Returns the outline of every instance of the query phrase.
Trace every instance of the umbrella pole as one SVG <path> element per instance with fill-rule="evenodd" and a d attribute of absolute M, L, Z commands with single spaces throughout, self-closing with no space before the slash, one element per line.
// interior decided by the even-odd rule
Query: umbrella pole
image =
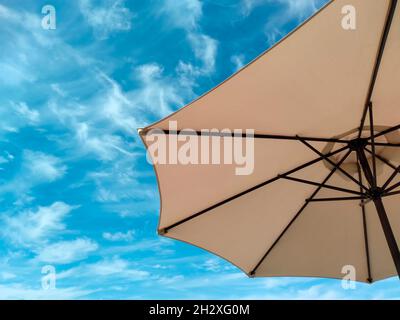
<path fill-rule="evenodd" d="M 377 211 L 388 246 L 398 275 L 400 279 L 400 252 L 392 229 L 382 200 L 382 189 L 376 186 L 376 177 L 373 173 L 370 167 L 362 146 L 361 144 L 357 149 L 358 158 L 362 169 L 366 178 L 371 186 L 370 195 L 375 206 Z"/>
<path fill-rule="evenodd" d="M 385 235 L 392 257 L 399 277 L 400 279 L 400 255 L 398 246 L 395 238 L 383 204 L 381 196 L 380 196 L 373 200 Z"/>

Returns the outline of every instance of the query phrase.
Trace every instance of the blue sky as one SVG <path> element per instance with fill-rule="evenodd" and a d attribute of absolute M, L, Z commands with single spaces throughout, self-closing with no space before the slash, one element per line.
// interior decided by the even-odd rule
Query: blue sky
<path fill-rule="evenodd" d="M 340 281 L 316 279 L 250 279 L 230 264 L 197 248 L 157 236 L 159 202 L 155 174 L 145 158 L 145 151 L 135 130 L 165 116 L 213 87 L 268 48 L 327 1 L 311 0 L 149 0 L 145 1 L 101 0 L 59 1 L 0 0 L 0 222 L 0 298 L 133 299 L 243 299 L 400 298 L 399 281 L 393 278 L 370 286 L 358 283 L 355 290 L 343 290 Z M 56 8 L 57 30 L 44 30 L 41 26 L 41 9 L 48 3 Z M 54 265 L 57 276 L 56 289 L 42 289 L 42 268 L 47 265 Z"/>

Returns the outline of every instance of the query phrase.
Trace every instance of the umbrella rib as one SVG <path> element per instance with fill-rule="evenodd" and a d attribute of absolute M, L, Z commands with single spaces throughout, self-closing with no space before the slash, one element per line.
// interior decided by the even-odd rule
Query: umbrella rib
<path fill-rule="evenodd" d="M 340 166 L 336 168 L 345 175 L 351 180 L 361 187 L 366 191 L 368 191 L 368 188 L 367 188 L 353 177 L 343 169 Z M 300 139 L 300 141 L 317 154 L 322 155 L 322 153 L 306 141 Z M 334 166 L 336 165 L 333 161 L 328 158 L 324 159 L 329 162 L 332 166 Z"/>
<path fill-rule="evenodd" d="M 247 138 L 252 137 L 246 133 L 231 132 L 215 131 L 203 131 L 181 130 L 170 130 L 158 129 L 167 135 L 179 135 L 211 137 L 232 137 Z M 285 140 L 289 140 L 298 141 L 299 137 L 297 136 L 278 135 L 266 134 L 254 133 L 253 137 L 257 139 Z M 346 140 L 332 138 L 312 137 L 306 137 L 301 137 L 301 138 L 307 141 L 323 142 L 342 143 L 348 143 L 348 141 Z M 154 134 L 158 134 L 156 131 Z M 151 133 L 151 131 L 148 132 Z"/>
<path fill-rule="evenodd" d="M 289 223 L 283 230 L 278 237 L 264 255 L 249 274 L 250 276 L 254 276 L 257 270 L 260 266 L 265 260 L 269 254 L 287 231 L 293 224 L 300 215 L 306 208 L 309 204 L 311 199 L 315 198 L 315 197 L 323 187 L 320 186 L 316 188 L 316 189 L 308 199 L 306 199 L 304 204 L 291 220 Z M 338 163 L 334 166 L 330 172 L 326 177 L 321 184 L 324 185 L 331 177 L 344 161 L 345 161 L 352 151 L 353 150 L 349 150 Z"/>
<path fill-rule="evenodd" d="M 358 196 L 360 197 L 342 197 L 324 198 L 320 198 L 308 199 L 305 201 L 312 202 L 325 202 L 338 201 L 342 201 L 359 200 L 363 200 L 368 198 L 364 196 L 365 197 Z"/>
<path fill-rule="evenodd" d="M 376 158 L 383 162 L 384 163 L 388 166 L 395 170 L 398 168 L 390 162 L 390 161 L 383 157 L 377 154 L 376 153 Z M 368 150 L 370 149 L 364 148 L 368 153 L 372 154 L 372 151 Z"/>
<path fill-rule="evenodd" d="M 365 206 L 365 202 L 362 202 L 360 206 L 361 206 L 362 217 L 363 221 L 364 241 L 365 246 L 366 258 L 368 276 L 367 281 L 370 283 L 374 282 L 373 281 L 372 277 L 370 259 L 369 246 L 367 228 L 366 213 Z M 357 163 L 358 175 L 360 183 L 362 183 L 363 179 L 362 178 L 362 174 L 358 159 L 358 153 L 357 155 Z M 360 187 L 360 192 L 362 192 L 362 190 Z"/>
<path fill-rule="evenodd" d="M 160 234 L 165 234 L 171 229 L 176 227 L 201 215 L 236 199 L 247 194 L 267 185 L 276 181 L 280 179 L 284 176 L 289 175 L 296 172 L 308 167 L 325 159 L 330 156 L 332 156 L 345 150 L 350 147 L 346 146 L 315 159 L 308 162 L 288 171 L 285 173 L 272 178 L 252 187 L 237 194 L 215 204 L 209 207 L 187 217 L 160 230 Z"/>
<path fill-rule="evenodd" d="M 400 186 L 400 182 L 399 182 L 395 184 L 385 190 L 386 193 L 389 193 L 393 190 Z"/>
<path fill-rule="evenodd" d="M 375 142 L 374 133 L 375 135 L 374 128 L 373 108 L 373 105 L 371 101 L 368 105 L 369 113 L 370 128 L 371 140 L 372 159 L 372 163 L 373 177 L 372 182 L 373 186 L 371 187 L 375 188 L 377 185 L 377 180 L 376 175 L 377 177 L 376 164 L 376 157 Z"/>
<path fill-rule="evenodd" d="M 374 67 L 369 86 L 365 104 L 360 125 L 359 130 L 358 138 L 360 138 L 363 130 L 369 104 L 370 104 L 379 71 L 384 52 L 391 27 L 397 4 L 397 0 L 391 0 L 390 6 L 388 12 L 384 28 L 377 55 Z"/>
<path fill-rule="evenodd" d="M 385 143 L 375 142 L 375 144 L 374 142 L 375 146 L 379 146 L 394 147 L 400 147 L 400 144 L 392 143 Z M 372 143 L 370 142 L 367 143 L 368 145 L 372 145 Z"/>
<path fill-rule="evenodd" d="M 387 134 L 400 129 L 400 125 L 396 125 L 396 126 L 391 127 L 380 132 L 373 135 L 373 136 L 375 139 L 379 137 Z M 373 137 L 368 137 L 367 140 L 369 140 Z M 386 145 L 390 146 L 391 144 L 389 143 Z M 394 146 L 398 144 L 392 144 Z"/>
<path fill-rule="evenodd" d="M 288 176 L 284 176 L 281 178 L 285 179 L 301 183 L 306 184 L 317 186 L 322 186 L 320 187 L 325 188 L 343 192 L 348 193 L 359 195 L 363 195 L 360 192 L 349 189 L 339 187 L 331 185 L 323 184 L 312 181 L 296 178 Z"/>
<path fill-rule="evenodd" d="M 400 194 L 400 191 L 395 191 L 393 192 L 383 193 L 382 196 L 383 197 L 391 196 Z"/>
<path fill-rule="evenodd" d="M 392 174 L 384 184 L 382 187 L 382 188 L 384 191 L 393 180 L 400 171 L 400 166 L 398 166 L 393 172 Z"/>

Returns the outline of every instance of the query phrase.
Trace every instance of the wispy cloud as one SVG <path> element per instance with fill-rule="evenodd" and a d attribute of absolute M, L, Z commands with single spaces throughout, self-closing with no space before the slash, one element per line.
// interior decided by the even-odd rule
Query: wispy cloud
<path fill-rule="evenodd" d="M 148 279 L 150 275 L 150 273 L 134 267 L 131 262 L 117 257 L 113 257 L 100 260 L 94 263 L 84 263 L 76 267 L 64 271 L 58 274 L 57 278 L 61 280 L 66 279 L 70 280 L 87 278 L 91 279 L 94 277 L 102 277 L 104 281 L 111 280 L 114 284 L 118 282 L 118 279 L 122 279 L 132 281 L 142 281 Z"/>
<path fill-rule="evenodd" d="M 243 54 L 237 54 L 239 55 L 235 55 L 231 56 L 231 61 L 235 68 L 233 69 L 236 71 L 240 70 L 245 64 L 245 58 Z"/>
<path fill-rule="evenodd" d="M 207 74 L 212 73 L 215 69 L 215 62 L 217 54 L 217 41 L 214 39 L 204 34 L 191 33 L 187 36 L 193 48 L 196 58 L 200 60 L 202 64 L 200 68 L 203 72 Z"/>
<path fill-rule="evenodd" d="M 108 38 L 110 34 L 114 32 L 127 31 L 131 29 L 133 16 L 132 12 L 125 6 L 123 0 L 80 0 L 79 5 L 80 9 L 87 22 L 93 29 L 95 34 L 99 39 L 104 40 Z"/>
<path fill-rule="evenodd" d="M 36 124 L 39 120 L 39 116 L 40 116 L 39 112 L 28 107 L 28 105 L 24 102 L 21 102 L 17 103 L 12 103 L 12 106 L 14 110 L 19 117 L 21 117 L 27 121 L 31 124 Z"/>
<path fill-rule="evenodd" d="M 14 156 L 8 152 L 4 150 L 3 155 L 0 155 L 0 164 L 6 164 L 12 162 L 14 160 Z"/>
<path fill-rule="evenodd" d="M 4 282 L 5 281 L 16 278 L 17 276 L 13 273 L 5 271 L 1 271 L 3 272 L 0 272 L 0 280 L 1 278 Z"/>
<path fill-rule="evenodd" d="M 14 215 L 7 215 L 3 217 L 4 224 L 2 227 L 1 235 L 16 244 L 24 246 L 30 247 L 45 243 L 51 237 L 56 233 L 65 230 L 66 226 L 63 221 L 66 216 L 75 208 L 63 202 L 56 202 L 51 205 L 46 207 L 39 207 L 35 210 L 29 209 L 18 213 Z"/>
<path fill-rule="evenodd" d="M 292 16 L 296 16 L 299 18 L 303 19 L 317 10 L 320 5 L 325 1 L 321 0 L 279 0 L 280 2 L 288 7 L 289 14 Z"/>
<path fill-rule="evenodd" d="M 130 242 L 131 241 L 134 239 L 134 234 L 135 234 L 134 230 L 129 230 L 125 232 L 117 232 L 113 233 L 109 232 L 103 232 L 102 236 L 103 236 L 104 239 L 115 242 L 120 241 Z"/>
<path fill-rule="evenodd" d="M 68 241 L 62 241 L 51 244 L 45 246 L 40 250 L 36 259 L 40 261 L 48 263 L 61 264 L 67 264 L 73 262 L 79 261 L 85 259 L 91 253 L 98 249 L 98 244 L 91 239 L 83 238 L 79 238 L 74 240 Z"/>
<path fill-rule="evenodd" d="M 25 179 L 30 179 L 33 183 L 48 182 L 52 182 L 62 177 L 65 173 L 67 169 L 66 165 L 63 164 L 61 159 L 49 154 L 42 152 L 29 150 L 25 150 L 23 156 L 23 161 L 21 175 L 23 175 Z"/>
<path fill-rule="evenodd" d="M 33 287 L 29 286 L 24 286 L 18 283 L 14 283 L 16 284 L 0 285 L 0 299 L 33 300 L 39 300 L 43 299 L 48 300 L 55 300 L 76 299 L 83 298 L 96 290 L 87 290 L 76 287 L 62 288 L 53 289 L 49 290 L 43 290 L 37 286 Z"/>
<path fill-rule="evenodd" d="M 163 0 L 163 5 L 159 12 L 167 17 L 170 25 L 171 26 L 182 29 L 186 32 L 188 41 L 193 51 L 195 58 L 201 62 L 200 66 L 196 66 L 191 63 L 181 61 L 180 65 L 177 70 L 184 72 L 187 80 L 189 74 L 190 75 L 195 77 L 209 75 L 215 71 L 215 62 L 218 50 L 218 41 L 201 31 L 200 21 L 203 15 L 202 4 L 201 0 L 183 0 L 178 2 L 173 0 Z"/>
<path fill-rule="evenodd" d="M 322 6 L 326 1 L 324 0 L 278 0 L 282 7 L 282 14 L 276 15 L 267 22 L 265 26 L 265 33 L 267 37 L 268 44 L 272 45 L 278 41 L 286 35 L 289 30 L 285 29 L 285 25 L 289 22 L 294 20 L 294 22 L 300 22 L 304 20 L 316 12 L 318 8 Z"/>
<path fill-rule="evenodd" d="M 275 1 L 269 0 L 241 0 L 241 12 L 244 17 L 248 17 L 251 13 L 259 7 L 266 5 L 271 5 L 278 6 L 279 13 L 269 17 L 264 28 L 268 43 L 270 46 L 274 44 L 278 41 L 290 31 L 286 29 L 286 24 L 291 21 L 297 23 L 306 19 L 320 8 L 327 1 L 323 0 L 279 0 Z"/>
<path fill-rule="evenodd" d="M 317 10 L 318 6 L 324 1 L 322 0 L 278 0 L 274 1 L 270 0 L 242 0 L 242 9 L 243 14 L 248 15 L 257 7 L 268 3 L 276 3 L 280 4 L 284 6 L 285 13 L 291 17 L 303 18 L 307 16 Z"/>
<path fill-rule="evenodd" d="M 218 258 L 210 258 L 206 260 L 204 261 L 206 262 L 199 264 L 197 263 L 193 264 L 194 267 L 202 270 L 206 270 L 208 272 L 224 272 L 232 270 L 236 268 L 226 263 L 222 263 L 222 260 Z"/>
<path fill-rule="evenodd" d="M 133 69 L 133 75 L 139 82 L 138 88 L 131 92 L 130 96 L 135 107 L 139 110 L 155 115 L 156 117 L 165 116 L 173 110 L 172 107 L 182 106 L 184 103 L 185 92 L 180 93 L 180 88 L 176 80 L 163 76 L 163 67 L 156 63 L 151 63 L 147 64 L 141 65 Z"/>
<path fill-rule="evenodd" d="M 150 274 L 148 272 L 134 269 L 130 268 L 129 263 L 125 260 L 119 258 L 115 258 L 110 260 L 104 260 L 94 264 L 88 265 L 88 269 L 89 273 L 99 275 L 101 276 L 116 275 L 116 274 L 123 277 L 132 279 L 142 279 Z"/>
<path fill-rule="evenodd" d="M 26 197 L 32 188 L 41 184 L 53 182 L 63 177 L 67 170 L 67 166 L 63 164 L 61 159 L 52 155 L 38 151 L 24 150 L 21 161 L 21 167 L 18 173 L 16 173 L 14 177 L 0 186 L 0 194 L 5 193 L 12 193 L 17 196 L 22 197 Z"/>
<path fill-rule="evenodd" d="M 199 27 L 198 22 L 202 15 L 202 2 L 199 0 L 182 0 L 178 1 L 174 0 L 161 0 L 163 3 L 159 10 L 160 10 L 160 13 L 164 14 L 168 17 L 168 21 L 170 25 L 187 30 L 188 31 L 193 31 Z"/>

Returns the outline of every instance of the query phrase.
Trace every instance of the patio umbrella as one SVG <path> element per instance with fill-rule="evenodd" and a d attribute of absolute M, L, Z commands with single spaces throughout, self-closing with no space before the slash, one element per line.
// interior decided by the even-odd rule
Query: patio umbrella
<path fill-rule="evenodd" d="M 160 194 L 161 210 L 158 230 L 161 235 L 195 245 L 226 259 L 252 277 L 277 276 L 295 276 L 341 278 L 346 266 L 354 267 L 357 281 L 371 282 L 400 274 L 400 203 L 399 199 L 400 145 L 400 10 L 396 0 L 337 0 L 330 2 L 297 29 L 230 78 L 198 99 L 162 120 L 139 131 L 147 148 L 151 149 L 155 141 L 164 141 L 170 155 L 185 144 L 184 138 L 200 144 L 212 138 L 247 140 L 246 129 L 254 129 L 254 169 L 252 174 L 237 175 L 235 163 L 212 164 L 172 161 L 154 163 Z M 349 5 L 356 10 L 356 29 L 344 28 L 342 23 Z M 208 151 L 220 153 L 224 150 L 209 147 Z M 207 133 L 203 129 L 217 129 Z"/>

